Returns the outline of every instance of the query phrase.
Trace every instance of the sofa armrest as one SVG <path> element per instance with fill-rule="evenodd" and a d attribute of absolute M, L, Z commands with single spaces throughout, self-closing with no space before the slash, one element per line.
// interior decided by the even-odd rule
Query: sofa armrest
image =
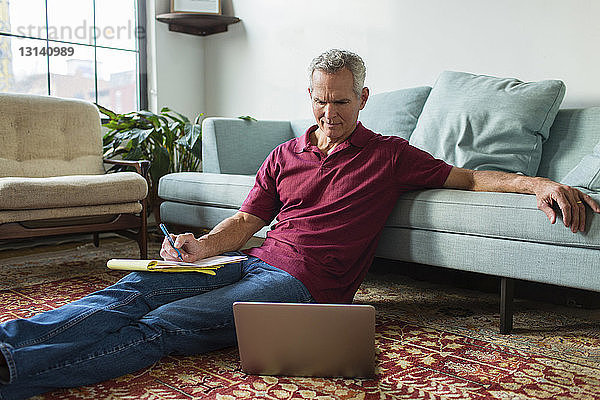
<path fill-rule="evenodd" d="M 203 121 L 202 128 L 202 172 L 247 175 L 254 175 L 270 152 L 280 144 L 294 138 L 291 126 L 289 121 L 275 121 L 259 120 L 249 121 L 236 118 L 208 118 Z"/>
<path fill-rule="evenodd" d="M 150 161 L 146 160 L 123 160 L 107 159 L 103 159 L 103 163 L 110 164 L 121 166 L 127 166 L 134 167 L 137 173 L 141 174 L 148 181 L 148 173 L 150 166 Z"/>
<path fill-rule="evenodd" d="M 135 168 L 136 172 L 142 176 L 145 179 L 148 190 L 150 190 L 149 171 L 151 163 L 147 160 L 125 160 L 103 159 L 104 163 L 120 166 L 130 166 Z M 140 257 L 145 258 L 147 257 L 147 250 L 146 237 L 147 225 L 148 203 L 148 194 L 141 201 L 142 209 L 140 213 L 140 226 L 139 235 L 141 239 L 140 250 Z"/>

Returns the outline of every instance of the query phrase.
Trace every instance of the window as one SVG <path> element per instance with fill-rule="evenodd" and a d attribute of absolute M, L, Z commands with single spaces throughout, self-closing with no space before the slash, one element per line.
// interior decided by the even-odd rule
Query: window
<path fill-rule="evenodd" d="M 0 0 L 0 91 L 5 92 L 48 95 L 81 99 L 94 102 L 120 113 L 147 108 L 145 38 L 145 0 Z"/>

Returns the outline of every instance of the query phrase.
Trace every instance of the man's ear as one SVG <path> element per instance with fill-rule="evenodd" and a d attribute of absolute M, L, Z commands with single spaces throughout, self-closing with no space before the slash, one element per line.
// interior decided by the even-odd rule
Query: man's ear
<path fill-rule="evenodd" d="M 311 89 L 309 86 L 308 90 L 309 98 L 313 99 L 312 98 L 312 96 Z"/>
<path fill-rule="evenodd" d="M 362 90 L 360 98 L 361 103 L 360 106 L 360 110 L 362 110 L 366 104 L 367 100 L 369 96 L 369 89 L 366 87 L 365 86 Z"/>

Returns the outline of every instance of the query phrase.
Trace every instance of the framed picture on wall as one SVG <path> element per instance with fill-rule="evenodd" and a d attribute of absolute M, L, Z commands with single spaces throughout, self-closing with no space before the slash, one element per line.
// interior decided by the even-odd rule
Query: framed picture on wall
<path fill-rule="evenodd" d="M 221 0 L 171 0 L 171 12 L 184 12 L 188 13 L 211 14 L 221 14 Z"/>

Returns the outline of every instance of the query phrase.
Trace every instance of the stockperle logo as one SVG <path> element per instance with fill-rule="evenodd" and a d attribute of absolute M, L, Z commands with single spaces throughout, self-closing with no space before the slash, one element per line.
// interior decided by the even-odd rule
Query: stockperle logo
<path fill-rule="evenodd" d="M 99 26 L 90 25 L 85 19 L 79 24 L 75 25 L 41 26 L 30 25 L 24 26 L 18 26 L 14 28 L 14 32 L 19 35 L 30 37 L 45 37 L 46 31 L 49 40 L 72 41 L 87 41 L 91 43 L 94 39 L 104 38 L 110 40 L 133 39 L 131 38 L 144 39 L 146 34 L 144 26 L 135 25 L 132 21 L 127 21 L 126 25 L 113 25 Z"/>

